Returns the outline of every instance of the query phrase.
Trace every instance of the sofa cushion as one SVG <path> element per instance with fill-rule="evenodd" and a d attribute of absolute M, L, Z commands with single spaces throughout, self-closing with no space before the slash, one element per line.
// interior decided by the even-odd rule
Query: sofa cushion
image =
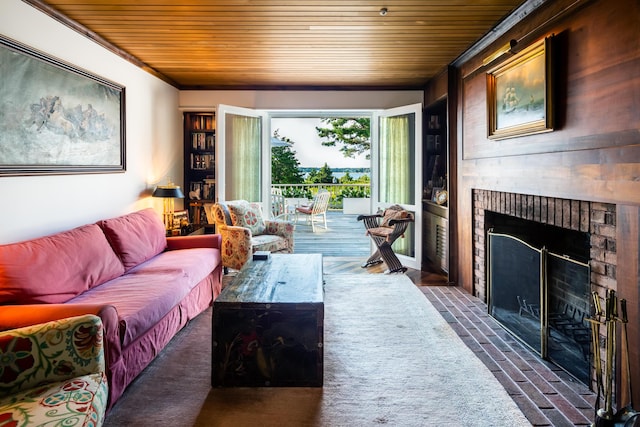
<path fill-rule="evenodd" d="M 23 242 L 0 246 L 0 304 L 63 303 L 89 289 L 123 274 L 125 269 L 107 241 L 104 234 L 97 225 L 91 224 L 56 234 Z"/>
<path fill-rule="evenodd" d="M 166 249 L 166 233 L 164 225 L 156 212 L 149 208 L 136 212 L 110 219 L 99 221 L 98 224 L 102 229 L 113 249 L 118 256 L 127 271 L 137 265 L 148 260 Z"/>
<path fill-rule="evenodd" d="M 236 201 L 227 202 L 232 219 L 233 225 L 251 229 L 252 235 L 259 235 L 265 232 L 265 225 L 261 210 L 260 205 L 256 203 L 251 203 L 241 200 Z"/>
<path fill-rule="evenodd" d="M 288 249 L 287 240 L 277 235 L 272 235 L 266 234 L 252 237 L 252 252 L 263 251 L 276 252 L 285 251 Z"/>
<path fill-rule="evenodd" d="M 70 303 L 91 304 L 109 304 L 115 307 L 119 316 L 121 343 L 123 347 L 127 347 L 157 323 L 177 305 L 192 289 L 218 266 L 221 261 L 220 250 L 211 248 L 196 248 L 165 252 L 132 269 L 125 274 L 74 298 Z"/>

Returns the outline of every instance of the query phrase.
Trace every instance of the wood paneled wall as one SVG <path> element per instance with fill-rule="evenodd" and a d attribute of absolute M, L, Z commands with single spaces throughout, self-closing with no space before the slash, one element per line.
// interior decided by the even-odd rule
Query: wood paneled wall
<path fill-rule="evenodd" d="M 459 284 L 473 294 L 472 189 L 479 189 L 609 203 L 617 205 L 618 297 L 628 299 L 630 322 L 629 326 L 633 382 L 636 390 L 640 390 L 640 277 L 638 262 L 640 238 L 640 3 L 636 0 L 596 0 L 590 1 L 559 0 L 548 3 L 522 21 L 484 51 L 456 66 L 460 76 L 458 80 L 457 119 L 450 143 L 456 167 L 455 209 L 457 222 L 455 242 L 457 258 L 450 263 Z M 516 50 L 549 35 L 554 35 L 554 116 L 556 124 L 553 132 L 494 141 L 487 138 L 486 68 L 481 67 L 483 59 L 511 39 L 519 40 Z M 508 58 L 504 55 L 490 66 Z"/>

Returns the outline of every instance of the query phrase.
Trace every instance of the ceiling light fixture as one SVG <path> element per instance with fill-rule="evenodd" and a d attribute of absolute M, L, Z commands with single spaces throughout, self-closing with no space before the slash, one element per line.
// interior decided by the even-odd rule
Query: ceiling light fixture
<path fill-rule="evenodd" d="M 379 12 L 380 16 L 384 16 L 387 15 L 388 11 L 389 10 L 385 7 L 384 7 L 379 10 Z"/>

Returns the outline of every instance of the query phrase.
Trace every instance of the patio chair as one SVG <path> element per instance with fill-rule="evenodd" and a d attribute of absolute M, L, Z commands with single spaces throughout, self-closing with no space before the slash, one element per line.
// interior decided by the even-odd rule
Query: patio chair
<path fill-rule="evenodd" d="M 314 198 L 311 204 L 296 207 L 295 212 L 295 218 L 294 222 L 297 224 L 299 215 L 303 215 L 307 217 L 307 222 L 311 222 L 312 231 L 315 232 L 315 221 L 317 217 L 322 217 L 325 231 L 327 229 L 326 214 L 331 194 L 328 190 L 320 190 Z"/>
<path fill-rule="evenodd" d="M 284 196 L 282 194 L 272 193 L 271 196 L 271 219 L 282 219 L 287 220 L 288 213 L 286 204 Z"/>
<path fill-rule="evenodd" d="M 404 272 L 408 269 L 402 265 L 392 248 L 392 246 L 396 239 L 403 236 L 409 224 L 414 221 L 414 215 L 410 212 L 398 205 L 394 205 L 381 212 L 371 215 L 359 215 L 357 221 L 363 220 L 366 230 L 366 234 L 370 236 L 375 244 L 377 249 L 361 267 L 366 268 L 384 262 L 388 268 L 387 272 L 391 273 L 400 272 Z"/>

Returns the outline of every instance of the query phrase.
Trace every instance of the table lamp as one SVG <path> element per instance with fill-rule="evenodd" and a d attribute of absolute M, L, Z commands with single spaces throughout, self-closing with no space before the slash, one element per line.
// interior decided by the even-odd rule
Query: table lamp
<path fill-rule="evenodd" d="M 163 220 L 167 231 L 173 230 L 174 208 L 174 198 L 184 198 L 184 195 L 179 187 L 174 184 L 169 180 L 166 185 L 158 185 L 151 196 L 163 198 Z"/>

